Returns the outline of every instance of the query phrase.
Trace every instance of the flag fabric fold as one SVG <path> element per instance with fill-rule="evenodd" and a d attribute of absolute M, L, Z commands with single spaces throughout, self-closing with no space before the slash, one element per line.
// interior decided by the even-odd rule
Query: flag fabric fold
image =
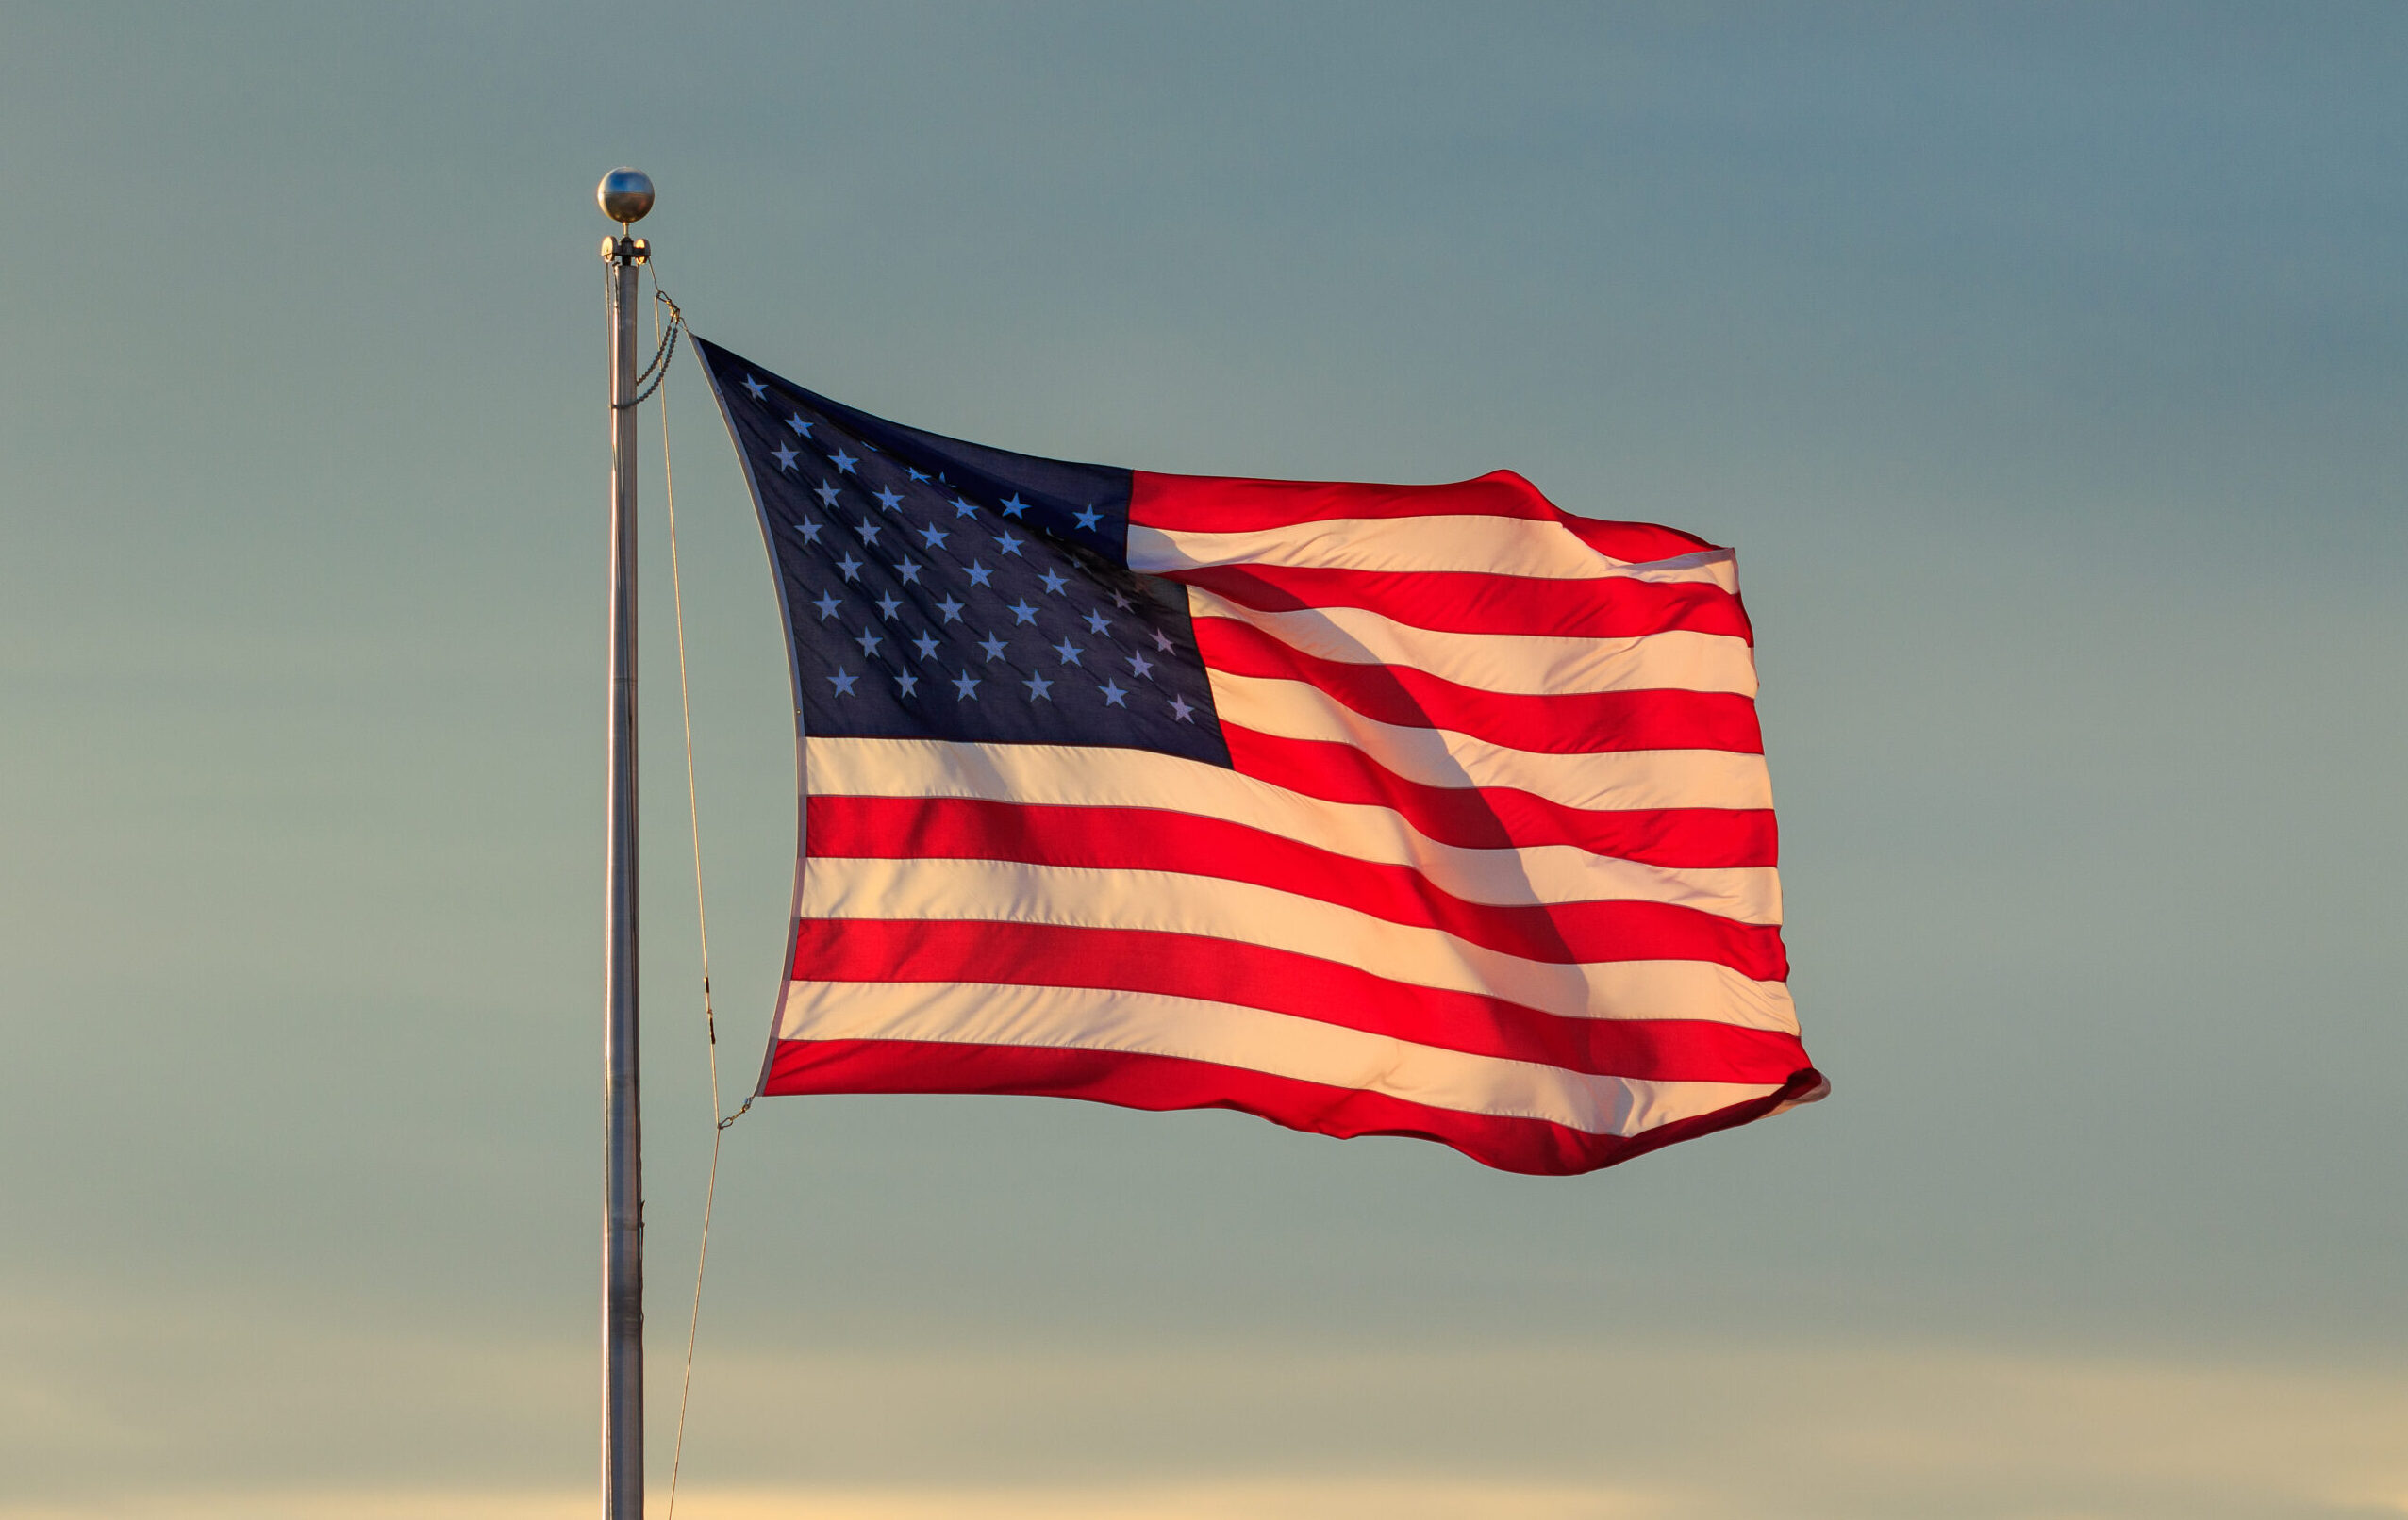
<path fill-rule="evenodd" d="M 1786 990 L 1774 818 L 1755 712 L 1752 641 L 1730 552 L 1669 528 L 1573 517 L 1511 472 L 1422 487 L 1178 476 L 1036 458 L 922 433 L 837 404 L 697 339 L 757 506 L 789 636 L 804 797 L 791 947 L 760 1093 L 969 1092 L 1064 1096 L 1151 1110 L 1222 1106 L 1326 1135 L 1420 1135 L 1513 1172 L 1580 1173 L 1822 1096 Z"/>

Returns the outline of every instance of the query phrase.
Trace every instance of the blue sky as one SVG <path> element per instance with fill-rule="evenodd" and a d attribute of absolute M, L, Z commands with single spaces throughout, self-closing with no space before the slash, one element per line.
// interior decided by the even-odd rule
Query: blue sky
<path fill-rule="evenodd" d="M 920 1514 L 2333 1516 L 2408 1512 L 2402 994 L 2390 953 L 2404 835 L 2408 263 L 2408 21 L 2389 7 L 522 7 L 0 8 L 12 362 L 0 376 L 0 1516 L 582 1514 L 592 1464 L 605 347 L 593 179 L 633 161 L 658 180 L 657 273 L 706 336 L 873 412 L 1025 451 L 1173 471 L 1422 481 L 1516 468 L 1572 510 L 1662 520 L 1735 546 L 1757 626 L 1799 1002 L 1831 1102 L 1582 1181 L 1512 1179 L 1404 1141 L 1322 1142 L 1221 1113 L 1157 1117 L 1027 1099 L 781 1099 L 729 1132 L 681 1511 L 917 1520 Z M 741 1088 L 768 1020 L 791 845 L 790 735 L 773 600 L 735 464 L 691 370 L 670 386 L 722 1050 Z M 646 517 L 647 996 L 656 1369 L 681 1328 L 707 1132 L 657 476 Z"/>

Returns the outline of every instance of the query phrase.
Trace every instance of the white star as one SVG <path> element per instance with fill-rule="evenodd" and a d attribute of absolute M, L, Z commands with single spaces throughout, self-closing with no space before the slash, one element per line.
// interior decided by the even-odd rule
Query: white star
<path fill-rule="evenodd" d="M 997 539 L 997 547 L 1001 553 L 1017 555 L 1025 540 L 1007 531 Z"/>
<path fill-rule="evenodd" d="M 1153 636 L 1159 649 L 1164 653 L 1174 653 L 1174 644 L 1161 630 L 1157 629 L 1153 632 Z"/>
<path fill-rule="evenodd" d="M 1091 531 L 1098 528 L 1101 513 L 1090 507 L 1075 514 L 1076 524 L 1079 528 Z"/>
<path fill-rule="evenodd" d="M 1002 659 L 1005 652 L 1005 642 L 1000 636 L 990 634 L 988 637 L 980 641 L 979 645 L 990 663 Z"/>
<path fill-rule="evenodd" d="M 1026 624 L 1035 622 L 1037 609 L 1023 599 L 1014 603 L 1007 609 L 1013 613 L 1017 624 Z"/>
<path fill-rule="evenodd" d="M 1133 678 L 1143 679 L 1149 672 L 1153 664 L 1140 653 L 1134 653 L 1129 656 L 1133 669 Z"/>
<path fill-rule="evenodd" d="M 1126 704 L 1124 700 L 1126 693 L 1112 681 L 1107 681 L 1102 688 L 1102 694 L 1107 705 L 1119 705 L 1125 708 Z"/>
<path fill-rule="evenodd" d="M 900 493 L 893 492 L 890 487 L 883 487 L 874 494 L 882 506 L 890 511 L 899 506 L 903 499 Z"/>
<path fill-rule="evenodd" d="M 899 577 L 904 584 L 911 585 L 917 583 L 921 568 L 916 563 L 906 559 L 896 563 L 896 570 Z"/>
<path fill-rule="evenodd" d="M 865 543 L 873 544 L 882 525 L 866 518 L 861 520 L 858 530 Z"/>
<path fill-rule="evenodd" d="M 1023 684 L 1029 686 L 1031 702 L 1042 698 L 1050 701 L 1050 687 L 1052 684 L 1040 673 L 1033 673 Z"/>
<path fill-rule="evenodd" d="M 822 529 L 820 523 L 809 521 L 804 521 L 793 524 L 805 544 L 816 545 Z"/>
<path fill-rule="evenodd" d="M 840 447 L 831 461 L 840 472 L 857 473 L 855 468 L 858 461 L 856 457 L 848 454 Z"/>
<path fill-rule="evenodd" d="M 1077 664 L 1084 649 L 1071 643 L 1066 638 L 1052 647 L 1058 654 L 1062 664 Z"/>
<path fill-rule="evenodd" d="M 1001 503 L 1003 513 L 1008 518 L 1018 519 L 1027 510 L 1027 506 L 1016 494 Z"/>
<path fill-rule="evenodd" d="M 964 570 L 972 585 L 983 587 L 988 586 L 994 572 L 977 562 L 973 562 Z"/>
<path fill-rule="evenodd" d="M 755 401 L 759 401 L 765 396 L 767 388 L 757 381 L 756 377 L 748 375 L 743 384 Z"/>
<path fill-rule="evenodd" d="M 829 677 L 835 688 L 835 696 L 852 695 L 853 687 L 857 678 L 846 671 L 840 669 L 836 675 Z"/>
<path fill-rule="evenodd" d="M 1177 720 L 1192 722 L 1191 713 L 1193 707 L 1182 697 L 1174 696 L 1171 703 L 1171 709 Z"/>
<path fill-rule="evenodd" d="M 934 657 L 938 648 L 938 642 L 933 635 L 924 633 L 913 640 L 913 645 L 923 661 Z"/>
<path fill-rule="evenodd" d="M 1055 570 L 1049 570 L 1040 579 L 1048 592 L 1055 594 L 1061 594 L 1067 584 L 1067 578 Z"/>
<path fill-rule="evenodd" d="M 882 641 L 874 633 L 865 627 L 855 641 L 863 650 L 865 657 L 874 655 Z"/>
<path fill-rule="evenodd" d="M 908 475 L 911 481 L 915 483 L 923 483 L 929 480 L 929 476 L 914 468 L 906 467 Z"/>
<path fill-rule="evenodd" d="M 798 413 L 788 418 L 788 425 L 799 436 L 808 437 L 813 424 L 801 417 Z"/>
<path fill-rule="evenodd" d="M 914 696 L 919 678 L 914 672 L 902 672 L 896 677 L 899 695 L 905 697 Z"/>
<path fill-rule="evenodd" d="M 1111 591 L 1111 597 L 1117 608 L 1123 610 L 1130 610 L 1133 604 L 1124 593 L 1116 588 Z"/>
<path fill-rule="evenodd" d="M 955 511 L 957 519 L 974 517 L 978 508 L 958 495 L 951 503 Z"/>
<path fill-rule="evenodd" d="M 919 530 L 924 545 L 931 549 L 941 548 L 949 537 L 948 534 L 932 523 Z"/>
<path fill-rule="evenodd" d="M 896 616 L 901 607 L 901 602 L 891 593 L 888 593 L 880 598 L 876 604 L 882 617 L 890 620 Z M 1139 670 L 1138 674 L 1142 675 L 1144 670 Z"/>
<path fill-rule="evenodd" d="M 810 603 L 820 611 L 821 620 L 825 620 L 837 614 L 840 604 L 831 591 Z"/>
<path fill-rule="evenodd" d="M 856 581 L 860 578 L 858 573 L 862 567 L 862 562 L 856 560 L 848 553 L 844 558 L 838 562 L 838 568 L 847 581 Z"/>
<path fill-rule="evenodd" d="M 948 597 L 939 602 L 938 608 L 942 617 L 943 621 L 948 623 L 960 620 L 963 604 Z"/>
<path fill-rule="evenodd" d="M 838 503 L 838 490 L 831 483 L 823 482 L 814 492 L 825 506 L 834 507 Z"/>
<path fill-rule="evenodd" d="M 1101 636 L 1108 634 L 1108 623 L 1100 610 L 1090 610 L 1084 620 L 1094 634 Z"/>
<path fill-rule="evenodd" d="M 782 471 L 792 470 L 798 453 L 789 445 L 783 445 L 772 453 L 772 457 L 776 459 Z"/>
<path fill-rule="evenodd" d="M 979 681 L 965 671 L 955 679 L 953 683 L 957 687 L 957 700 L 975 700 L 974 692 Z"/>

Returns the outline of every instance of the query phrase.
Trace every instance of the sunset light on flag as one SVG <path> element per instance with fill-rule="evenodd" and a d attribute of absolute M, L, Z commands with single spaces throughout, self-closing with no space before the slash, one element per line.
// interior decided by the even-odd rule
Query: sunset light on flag
<path fill-rule="evenodd" d="M 1772 801 L 1755 713 L 1752 642 L 1731 553 L 1672 529 L 1570 516 L 1510 471 L 1429 487 L 1164 475 L 1035 458 L 937 437 L 838 405 L 708 343 L 699 345 L 752 483 L 790 629 L 805 808 L 793 950 L 761 1093 L 957 1092 L 1046 1094 L 1153 1109 L 1225 1106 L 1327 1135 L 1424 1135 L 1511 1171 L 1578 1173 L 1822 1096 L 1786 990 Z"/>

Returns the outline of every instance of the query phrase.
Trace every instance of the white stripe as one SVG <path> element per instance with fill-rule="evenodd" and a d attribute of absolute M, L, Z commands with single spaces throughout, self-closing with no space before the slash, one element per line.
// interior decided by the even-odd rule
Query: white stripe
<path fill-rule="evenodd" d="M 1346 743 L 1363 751 L 1385 768 L 1412 781 L 1443 787 L 1503 787 L 1522 790 L 1569 807 L 1585 809 L 1724 808 L 1759 809 L 1772 806 L 1769 775 L 1763 755 L 1709 750 L 1664 750 L 1558 755 L 1516 750 L 1446 730 L 1404 727 L 1375 722 L 1302 682 L 1237 676 L 1214 669 L 1209 673 L 1218 715 L 1224 722 L 1284 737 Z"/>
<path fill-rule="evenodd" d="M 1623 1019 L 1698 1019 L 1796 1033 L 1794 1007 L 1784 984 L 1752 980 L 1718 963 L 1688 960 L 1603 962 L 1569 965 L 1531 960 L 1471 944 L 1436 929 L 1399 924 L 1341 905 L 1257 884 L 1174 873 L 929 858 L 903 860 L 810 856 L 805 859 L 799 912 L 809 917 L 994 921 L 1181 933 L 1264 946 L 1368 969 L 1376 975 L 1426 987 L 1490 995 L 1561 1016 Z"/>
<path fill-rule="evenodd" d="M 1362 861 L 1412 867 L 1450 895 L 1485 904 L 1557 903 L 1607 900 L 1673 903 L 1752 924 L 1778 924 L 1782 906 L 1777 872 L 1772 867 L 1669 867 L 1600 855 L 1569 844 L 1486 850 L 1447 846 L 1419 834 L 1396 812 L 1377 805 L 1324 802 L 1222 768 L 1146 751 L 1040 745 L 955 743 L 937 740 L 811 737 L 805 741 L 806 770 L 814 795 L 954 798 L 1043 805 L 1166 810 L 1239 823 Z"/>
<path fill-rule="evenodd" d="M 1736 592 L 1736 573 L 1731 551 L 1716 550 L 1642 564 L 1623 564 L 1591 548 L 1560 523 L 1498 517 L 1435 516 L 1385 519 L 1329 520 L 1242 532 L 1209 533 L 1130 525 L 1127 561 L 1133 570 L 1159 574 L 1220 565 L 1267 565 L 1388 571 L 1465 571 L 1553 579 L 1616 579 L 1711 584 Z"/>
<path fill-rule="evenodd" d="M 1295 1016 L 1202 1000 L 1138 993 L 991 984 L 796 982 L 788 987 L 781 1016 L 782 1039 L 898 1040 L 1091 1049 L 1196 1060 L 1331 1086 L 1374 1092 L 1441 1110 L 1544 1120 L 1590 1133 L 1627 1136 L 1774 1092 L 1778 1084 L 1651 1081 L 1580 1073 L 1537 1064 L 1449 1050 Z"/>
<path fill-rule="evenodd" d="M 1744 638 L 1680 630 L 1619 639 L 1433 631 L 1401 623 L 1378 613 L 1348 606 L 1275 612 L 1254 609 L 1197 587 L 1189 588 L 1193 616 L 1224 618 L 1247 623 L 1308 654 L 1347 663 L 1408 667 L 1465 686 L 1501 693 L 1544 695 L 1647 689 L 1674 689 L 1754 695 L 1758 688 L 1751 647 Z"/>

